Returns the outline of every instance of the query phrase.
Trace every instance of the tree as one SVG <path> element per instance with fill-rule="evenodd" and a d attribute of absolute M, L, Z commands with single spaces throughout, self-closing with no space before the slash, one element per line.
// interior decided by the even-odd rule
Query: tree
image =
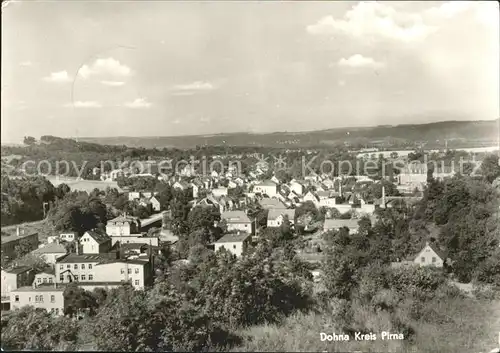
<path fill-rule="evenodd" d="M 16 258 L 19 258 L 24 256 L 31 252 L 33 250 L 31 244 L 28 240 L 24 239 L 21 239 L 18 244 L 14 247 L 14 250 Z"/>
<path fill-rule="evenodd" d="M 94 315 L 98 305 L 96 299 L 91 292 L 86 291 L 75 284 L 71 282 L 65 289 L 64 294 L 64 311 L 65 315 L 72 317 L 79 314 L 83 311 L 87 311 L 90 315 Z"/>
<path fill-rule="evenodd" d="M 187 224 L 190 231 L 191 232 L 201 229 L 208 230 L 214 227 L 214 223 L 220 220 L 220 212 L 218 208 L 214 207 L 210 207 L 196 206 L 189 212 L 187 219 Z"/>
<path fill-rule="evenodd" d="M 25 136 L 23 142 L 25 145 L 32 146 L 36 144 L 36 139 L 34 137 L 30 136 Z"/>
<path fill-rule="evenodd" d="M 47 351 L 58 350 L 74 350 L 77 339 L 78 327 L 76 322 L 70 319 L 63 317 L 54 317 L 43 309 L 36 309 L 31 306 L 25 306 L 10 313 L 8 322 L 2 329 L 2 347 L 8 347 L 13 350 L 43 350 Z"/>
<path fill-rule="evenodd" d="M 494 154 L 490 154 L 484 158 L 481 164 L 480 171 L 483 176 L 483 177 L 488 183 L 492 183 L 494 180 L 500 176 L 500 163 L 499 156 Z"/>

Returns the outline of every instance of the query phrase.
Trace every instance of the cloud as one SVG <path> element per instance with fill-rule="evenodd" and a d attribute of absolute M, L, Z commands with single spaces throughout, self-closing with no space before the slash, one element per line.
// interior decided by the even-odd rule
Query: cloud
<path fill-rule="evenodd" d="M 367 67 L 372 68 L 379 68 L 383 66 L 384 65 L 380 62 L 375 61 L 374 59 L 369 57 L 365 57 L 359 54 L 355 54 L 346 59 L 345 58 L 341 58 L 338 63 L 339 66 L 357 68 Z"/>
<path fill-rule="evenodd" d="M 421 15 L 402 12 L 398 12 L 388 4 L 376 2 L 360 2 L 350 10 L 346 12 L 343 18 L 336 19 L 332 16 L 327 16 L 320 19 L 317 23 L 307 26 L 307 31 L 313 35 L 332 35 L 341 33 L 355 37 L 364 38 L 374 36 L 405 42 L 409 42 L 423 39 L 436 30 L 434 26 L 426 25 L 423 21 Z"/>
<path fill-rule="evenodd" d="M 451 1 L 442 4 L 439 6 L 430 8 L 429 10 L 425 11 L 425 14 L 432 16 L 446 18 L 450 18 L 464 12 L 470 8 L 472 4 L 466 1 Z"/>
<path fill-rule="evenodd" d="M 33 63 L 30 61 L 22 61 L 24 62 L 20 62 L 19 65 L 24 67 L 28 67 L 33 66 Z"/>
<path fill-rule="evenodd" d="M 146 108 L 152 107 L 150 106 L 153 105 L 144 98 L 138 98 L 134 100 L 135 101 L 124 103 L 125 107 L 137 109 Z"/>
<path fill-rule="evenodd" d="M 107 58 L 105 59 L 102 58 L 95 60 L 93 64 L 89 66 L 84 64 L 79 70 L 78 75 L 83 78 L 86 79 L 92 76 L 99 76 L 108 75 L 122 77 L 126 77 L 132 75 L 133 71 L 127 66 L 122 64 L 117 60 L 113 58 Z"/>
<path fill-rule="evenodd" d="M 108 81 L 104 80 L 100 82 L 102 83 L 101 84 L 108 86 L 115 87 L 123 86 L 126 83 L 122 81 Z"/>
<path fill-rule="evenodd" d="M 45 81 L 50 82 L 60 83 L 69 82 L 71 81 L 71 79 L 66 71 L 62 71 L 58 72 L 54 72 L 50 74 L 50 76 L 44 78 Z"/>
<path fill-rule="evenodd" d="M 173 88 L 174 91 L 182 92 L 187 91 L 193 92 L 198 91 L 208 91 L 213 90 L 216 88 L 212 83 L 200 81 L 196 81 L 191 83 L 185 84 L 175 85 Z"/>
<path fill-rule="evenodd" d="M 64 106 L 66 107 L 85 108 L 100 108 L 102 107 L 101 103 L 100 103 L 96 101 L 76 101 L 73 103 L 69 103 Z"/>

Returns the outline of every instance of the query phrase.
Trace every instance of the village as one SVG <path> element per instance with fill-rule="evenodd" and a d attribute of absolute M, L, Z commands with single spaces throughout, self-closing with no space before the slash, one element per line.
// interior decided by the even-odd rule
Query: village
<path fill-rule="evenodd" d="M 303 178 L 282 182 L 274 174 L 268 180 L 269 168 L 261 163 L 244 176 L 231 168 L 225 174 L 213 171 L 208 176 L 198 177 L 194 170 L 184 170 L 181 174 L 168 179 L 158 176 L 160 180 L 175 189 L 191 195 L 190 208 L 200 207 L 213 209 L 220 214 L 220 220 L 215 221 L 213 227 L 219 227 L 223 223 L 223 233 L 207 247 L 215 251 L 224 248 L 238 258 L 243 256 L 249 247 L 255 247 L 266 235 L 265 230 L 277 229 L 286 225 L 293 232 L 304 234 L 301 243 L 295 250 L 302 259 L 311 264 L 311 272 L 316 283 L 321 283 L 321 264 L 325 246 L 324 235 L 329 232 L 344 229 L 350 234 L 358 233 L 360 219 L 367 219 L 373 225 L 377 221 L 376 210 L 414 204 L 420 200 L 425 186 L 425 171 L 410 170 L 393 180 L 384 179 L 374 180 L 364 175 L 333 177 L 327 174 L 319 175 L 314 173 Z M 2 236 L 2 258 L 8 259 L 8 267 L 2 268 L 1 281 L 2 312 L 30 305 L 44 309 L 56 315 L 64 315 L 65 306 L 63 292 L 69 283 L 90 291 L 96 288 L 112 289 L 129 282 L 137 291 L 152 286 L 158 274 L 154 267 L 154 257 L 160 255 L 165 246 L 175 249 L 179 239 L 165 223 L 171 210 L 160 202 L 157 192 L 149 190 L 123 192 L 130 201 L 149 208 L 152 214 L 148 219 L 140 219 L 124 213 L 113 219 L 108 220 L 104 231 L 95 229 L 80 234 L 70 231 L 46 238 L 42 243 L 38 233 L 26 233 L 21 225 L 9 236 Z M 447 257 L 436 246 L 427 242 L 420 252 L 409 259 L 399 259 L 392 266 L 426 266 L 443 267 Z M 31 254 L 43 258 L 49 270 L 38 272 L 30 266 L 17 266 L 15 249 L 22 242 L 29 245 Z M 103 179 L 152 177 L 153 175 L 135 175 L 125 170 L 115 171 L 107 174 Z M 252 207 L 260 210 L 265 219 L 252 214 Z M 381 190 L 380 198 L 367 190 L 371 189 Z M 389 185 L 393 191 L 391 196 L 386 195 L 386 189 Z M 74 244 L 69 250 L 64 244 Z M 314 213 L 322 215 L 318 220 Z M 181 258 L 178 262 L 189 261 Z"/>

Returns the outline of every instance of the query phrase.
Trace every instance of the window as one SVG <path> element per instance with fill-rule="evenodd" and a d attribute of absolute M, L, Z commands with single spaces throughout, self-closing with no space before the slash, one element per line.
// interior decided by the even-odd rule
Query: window
<path fill-rule="evenodd" d="M 41 277 L 40 279 L 39 277 L 37 280 L 37 283 L 41 283 L 42 281 Z"/>
<path fill-rule="evenodd" d="M 62 270 L 64 269 L 64 265 L 60 265 L 59 269 L 60 267 L 60 270 Z"/>
<path fill-rule="evenodd" d="M 56 308 L 55 311 L 56 314 L 59 314 L 59 308 Z"/>
<path fill-rule="evenodd" d="M 435 263 L 436 261 L 436 257 L 432 257 L 432 263 Z"/>
<path fill-rule="evenodd" d="M 89 274 L 89 281 L 92 281 L 93 279 L 93 275 L 91 274 Z"/>
<path fill-rule="evenodd" d="M 233 245 L 233 249 L 236 249 L 236 245 Z"/>
<path fill-rule="evenodd" d="M 52 277 L 48 279 L 49 284 L 50 283 L 53 283 L 53 278 Z"/>
<path fill-rule="evenodd" d="M 130 273 L 131 275 L 132 271 L 129 267 L 128 272 L 129 275 Z"/>
<path fill-rule="evenodd" d="M 39 297 L 37 294 L 35 297 L 35 302 L 38 303 L 39 301 Z"/>
<path fill-rule="evenodd" d="M 78 275 L 74 275 L 75 282 L 76 281 L 80 280 L 79 279 L 79 276 Z"/>
<path fill-rule="evenodd" d="M 78 264 L 75 264 L 74 267 L 75 270 L 79 269 L 78 268 Z"/>
<path fill-rule="evenodd" d="M 64 275 L 61 274 L 59 278 L 60 282 L 64 282 Z"/>
<path fill-rule="evenodd" d="M 121 269 L 121 274 L 124 274 L 125 272 L 125 270 L 123 269 Z"/>
<path fill-rule="evenodd" d="M 54 303 L 55 301 L 55 295 L 51 295 L 51 303 Z"/>
<path fill-rule="evenodd" d="M 67 266 L 67 269 L 70 269 L 71 267 L 71 265 L 69 263 Z"/>
<path fill-rule="evenodd" d="M 47 278 L 45 278 L 47 277 L 43 278 L 43 282 L 46 283 L 47 283 Z"/>
<path fill-rule="evenodd" d="M 31 296 L 28 298 L 29 302 L 31 302 Z"/>
<path fill-rule="evenodd" d="M 135 271 L 136 274 L 140 273 L 139 272 L 139 268 L 136 268 Z"/>
<path fill-rule="evenodd" d="M 421 257 L 421 262 L 424 263 L 425 261 L 425 257 Z"/>
<path fill-rule="evenodd" d="M 85 269 L 85 264 L 82 264 L 81 267 L 81 269 Z"/>
<path fill-rule="evenodd" d="M 89 264 L 88 267 L 88 269 L 92 269 L 92 264 Z"/>
<path fill-rule="evenodd" d="M 40 295 L 39 298 L 39 302 L 42 303 L 43 303 L 44 299 L 43 301 L 43 295 Z"/>
<path fill-rule="evenodd" d="M 81 280 L 83 281 L 86 280 L 86 277 L 83 273 L 81 276 Z"/>
<path fill-rule="evenodd" d="M 135 280 L 135 282 L 134 282 L 137 287 L 139 284 L 139 280 Z"/>

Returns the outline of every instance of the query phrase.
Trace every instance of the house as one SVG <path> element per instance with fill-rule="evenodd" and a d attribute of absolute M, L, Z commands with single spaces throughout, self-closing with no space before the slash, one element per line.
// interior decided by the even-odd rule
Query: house
<path fill-rule="evenodd" d="M 214 207 L 214 206 L 218 208 L 220 213 L 223 213 L 226 209 L 226 205 L 222 202 L 211 195 L 208 195 L 208 196 L 200 200 L 193 203 L 193 208 L 197 206 L 210 207 Z"/>
<path fill-rule="evenodd" d="M 262 195 L 266 195 L 271 198 L 277 196 L 278 190 L 278 185 L 274 182 L 270 180 L 269 180 L 261 182 L 255 185 L 254 186 L 253 192 L 258 193 Z"/>
<path fill-rule="evenodd" d="M 78 233 L 76 232 L 64 232 L 66 233 L 61 233 L 59 236 L 59 240 L 66 241 L 66 242 L 70 242 L 74 241 L 78 239 Z"/>
<path fill-rule="evenodd" d="M 55 284 L 52 286 L 43 286 L 39 287 L 33 286 L 26 286 L 13 290 L 10 295 L 11 309 L 17 309 L 29 305 L 38 308 L 42 308 L 56 315 L 64 315 L 64 287 Z"/>
<path fill-rule="evenodd" d="M 149 201 L 152 207 L 153 211 L 158 212 L 162 211 L 161 210 L 161 204 L 158 197 L 153 195 L 149 199 Z"/>
<path fill-rule="evenodd" d="M 312 202 L 317 208 L 319 205 L 319 201 L 320 201 L 317 195 L 316 195 L 310 191 L 309 191 L 304 195 L 303 200 L 303 202 L 308 202 L 308 201 Z"/>
<path fill-rule="evenodd" d="M 227 196 L 228 194 L 228 188 L 224 187 L 220 187 L 212 189 L 212 194 L 214 197 L 218 197 Z"/>
<path fill-rule="evenodd" d="M 194 199 L 198 198 L 199 192 L 204 189 L 209 187 L 203 183 L 203 182 L 197 179 L 198 180 L 194 180 L 191 184 L 192 192 L 193 199 Z"/>
<path fill-rule="evenodd" d="M 248 233 L 252 233 L 252 223 L 248 216 L 242 211 L 227 211 L 221 214 L 221 220 L 224 220 L 226 222 L 228 231 L 242 231 Z"/>
<path fill-rule="evenodd" d="M 115 235 L 126 235 L 135 234 L 139 232 L 140 226 L 140 222 L 138 218 L 126 215 L 122 215 L 108 221 L 106 225 L 106 233 L 110 235 L 110 236 Z"/>
<path fill-rule="evenodd" d="M 292 180 L 290 183 L 289 187 L 292 192 L 297 195 L 302 196 L 305 188 L 303 183 L 295 180 Z"/>
<path fill-rule="evenodd" d="M 32 285 L 38 286 L 56 283 L 56 279 L 55 272 L 49 271 L 45 271 L 35 275 Z"/>
<path fill-rule="evenodd" d="M 189 184 L 187 182 L 180 180 L 182 181 L 177 181 L 171 186 L 175 189 L 178 189 L 183 191 L 188 189 L 189 188 Z"/>
<path fill-rule="evenodd" d="M 352 219 L 326 219 L 324 223 L 323 231 L 328 231 L 342 229 L 340 228 L 347 227 L 349 230 L 349 234 L 353 234 L 357 233 L 359 227 L 358 224 L 358 220 Z"/>
<path fill-rule="evenodd" d="M 270 209 L 268 213 L 267 222 L 267 227 L 280 227 L 283 222 L 286 216 L 292 226 L 295 222 L 295 209 Z"/>
<path fill-rule="evenodd" d="M 83 250 L 82 248 L 84 254 L 95 254 L 106 253 L 110 251 L 112 245 L 111 242 L 111 238 L 106 234 L 97 232 L 97 231 L 92 230 L 84 233 L 80 240 Z"/>
<path fill-rule="evenodd" d="M 43 258 L 47 264 L 54 265 L 57 259 L 65 255 L 67 252 L 66 247 L 61 244 L 55 242 L 46 245 L 40 248 L 33 251 L 32 254 L 37 255 Z"/>
<path fill-rule="evenodd" d="M 216 252 L 220 249 L 225 249 L 227 250 L 239 258 L 247 250 L 248 242 L 251 236 L 247 233 L 243 233 L 241 234 L 227 234 L 214 243 L 214 248 Z"/>
<path fill-rule="evenodd" d="M 259 203 L 263 209 L 271 209 L 275 208 L 282 209 L 286 208 L 286 207 L 280 200 L 273 198 L 264 198 L 259 201 Z"/>
<path fill-rule="evenodd" d="M 122 235 L 116 236 L 110 236 L 111 240 L 111 242 L 112 248 L 116 243 L 120 242 L 120 244 L 144 244 L 142 243 L 150 244 L 153 246 L 159 246 L 159 237 L 157 236 L 147 236 L 141 233 L 137 233 L 139 234 Z"/>
<path fill-rule="evenodd" d="M 128 195 L 128 199 L 129 201 L 133 201 L 137 200 L 141 198 L 141 193 L 139 192 L 129 192 Z"/>
<path fill-rule="evenodd" d="M 91 288 L 102 287 L 115 287 L 127 282 L 131 283 L 135 289 L 142 289 L 152 283 L 152 265 L 149 259 L 123 259 L 117 258 L 119 253 L 113 254 L 85 255 L 68 254 L 65 258 L 59 259 L 55 267 L 57 283 L 64 283 L 77 282 L 79 286 Z"/>
<path fill-rule="evenodd" d="M 2 310 L 8 310 L 10 301 L 10 295 L 12 291 L 18 288 L 31 285 L 35 276 L 34 271 L 31 267 L 25 266 L 19 266 L 1 270 L 1 296 Z"/>
<path fill-rule="evenodd" d="M 433 244 L 427 242 L 425 246 L 415 258 L 414 263 L 422 267 L 425 266 L 434 266 L 440 268 L 444 265 L 446 259 L 446 255 Z"/>
<path fill-rule="evenodd" d="M 27 245 L 29 251 L 31 251 L 38 248 L 39 240 L 38 233 L 25 233 L 25 230 L 18 227 L 16 229 L 16 233 L 8 235 L 1 234 L 3 235 L 0 237 L 1 243 L 1 256 L 3 260 L 9 261 L 17 257 L 16 248 L 21 242 Z"/>

